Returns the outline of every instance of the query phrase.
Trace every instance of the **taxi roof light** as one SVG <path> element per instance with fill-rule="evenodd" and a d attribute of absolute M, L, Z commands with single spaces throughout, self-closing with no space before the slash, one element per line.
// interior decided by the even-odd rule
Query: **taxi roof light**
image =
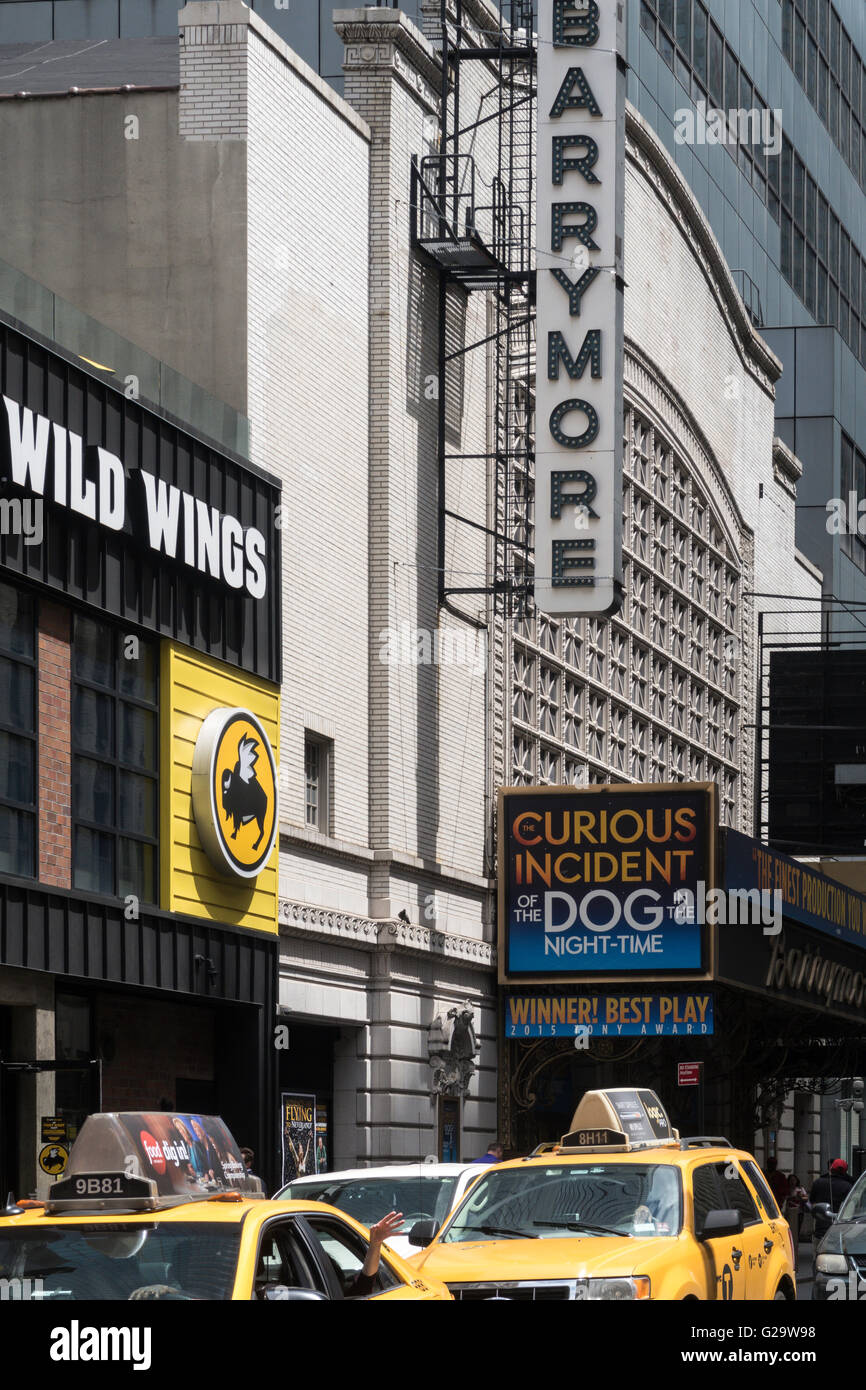
<path fill-rule="evenodd" d="M 165 1208 L 192 1201 L 201 1201 L 216 1196 L 228 1200 L 265 1199 L 262 1180 L 247 1174 L 235 1139 L 219 1117 L 163 1112 L 113 1112 L 89 1115 L 74 1143 L 63 1177 L 51 1187 L 46 1205 L 48 1212 L 102 1211 L 124 1212 Z"/>
<path fill-rule="evenodd" d="M 654 1092 L 639 1088 L 613 1088 L 585 1092 L 573 1116 L 570 1132 L 562 1137 L 558 1151 L 565 1153 L 593 1151 L 630 1152 L 646 1148 L 675 1147 L 679 1142 L 679 1133 L 672 1128 L 662 1103 Z"/>

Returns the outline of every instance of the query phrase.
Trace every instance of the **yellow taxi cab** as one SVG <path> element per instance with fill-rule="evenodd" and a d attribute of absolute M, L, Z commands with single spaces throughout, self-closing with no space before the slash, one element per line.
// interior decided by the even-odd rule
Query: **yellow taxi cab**
<path fill-rule="evenodd" d="M 0 1288 L 6 1298 L 54 1303 L 83 1300 L 228 1300 L 309 1301 L 350 1299 L 451 1301 L 451 1294 L 439 1280 L 421 1275 L 388 1248 L 382 1249 L 375 1273 L 364 1273 L 370 1242 L 368 1230 L 345 1214 L 318 1201 L 267 1201 L 259 1179 L 246 1174 L 237 1144 L 220 1118 L 132 1112 L 90 1115 L 73 1146 L 63 1178 L 52 1185 L 47 1202 L 14 1202 L 0 1213 Z"/>
<path fill-rule="evenodd" d="M 575 1113 L 570 1134 L 526 1158 L 489 1167 L 438 1231 L 428 1221 L 412 1227 L 410 1243 L 426 1247 L 409 1261 L 421 1275 L 445 1281 L 456 1300 L 795 1300 L 796 1292 L 792 1236 L 754 1159 L 720 1138 L 680 1139 L 653 1091 L 625 1088 L 585 1093 Z"/>

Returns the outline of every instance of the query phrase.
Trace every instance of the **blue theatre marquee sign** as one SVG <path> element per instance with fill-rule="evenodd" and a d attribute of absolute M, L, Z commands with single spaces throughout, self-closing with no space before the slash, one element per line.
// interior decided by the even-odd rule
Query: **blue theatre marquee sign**
<path fill-rule="evenodd" d="M 712 783 L 580 787 L 576 788 L 502 788 L 499 803 L 499 891 L 500 975 L 503 983 L 522 979 L 621 978 L 628 975 L 675 977 L 681 971 L 706 978 L 709 966 L 705 926 L 697 913 L 682 910 L 684 902 L 696 902 L 713 886 L 715 869 L 715 789 Z"/>

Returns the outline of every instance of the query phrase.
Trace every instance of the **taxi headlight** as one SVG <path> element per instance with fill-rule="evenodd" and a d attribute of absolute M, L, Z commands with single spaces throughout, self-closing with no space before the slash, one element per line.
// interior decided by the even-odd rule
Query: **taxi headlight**
<path fill-rule="evenodd" d="M 816 1272 L 824 1274 L 844 1274 L 848 1272 L 848 1265 L 847 1258 L 841 1254 L 818 1254 L 816 1261 Z"/>
<path fill-rule="evenodd" d="M 579 1281 L 575 1296 L 579 1299 L 616 1301 L 646 1299 L 650 1298 L 650 1278 L 645 1276 L 624 1278 L 592 1278 Z"/>

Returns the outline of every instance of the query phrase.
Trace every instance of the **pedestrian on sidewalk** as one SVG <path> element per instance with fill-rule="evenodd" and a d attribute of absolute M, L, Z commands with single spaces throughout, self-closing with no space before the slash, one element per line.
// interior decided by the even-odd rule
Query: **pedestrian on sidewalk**
<path fill-rule="evenodd" d="M 778 1169 L 778 1161 L 774 1156 L 767 1159 L 764 1174 L 778 1206 L 782 1210 L 789 1193 L 788 1177 Z"/>
<path fill-rule="evenodd" d="M 488 1146 L 486 1153 L 482 1156 L 471 1161 L 476 1164 L 497 1164 L 502 1162 L 504 1150 L 502 1145 L 496 1141 L 492 1141 Z"/>
<path fill-rule="evenodd" d="M 826 1214 L 813 1211 L 816 1204 L 827 1204 L 834 1215 L 837 1214 L 842 1202 L 854 1184 L 848 1173 L 848 1163 L 841 1158 L 836 1158 L 830 1164 L 827 1172 L 816 1179 L 809 1194 L 808 1203 L 813 1212 L 813 1242 L 818 1243 L 833 1222 Z"/>
<path fill-rule="evenodd" d="M 807 1200 L 807 1193 L 796 1174 L 790 1173 L 788 1180 L 788 1193 L 783 1204 L 782 1213 L 791 1228 L 794 1247 L 795 1267 L 798 1253 L 800 1230 Z"/>

